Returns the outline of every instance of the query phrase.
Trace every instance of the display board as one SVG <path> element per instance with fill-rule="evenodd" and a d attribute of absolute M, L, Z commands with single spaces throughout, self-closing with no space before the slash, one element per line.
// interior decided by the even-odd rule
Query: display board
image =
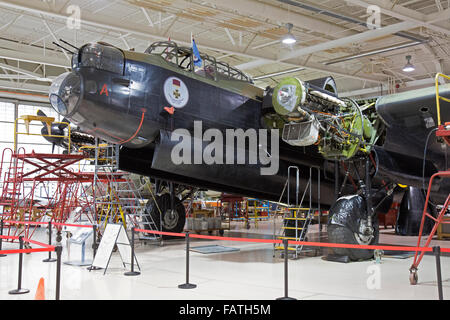
<path fill-rule="evenodd" d="M 73 235 L 69 240 L 70 242 L 78 244 L 81 244 L 87 240 L 92 233 L 93 235 L 93 230 L 92 228 L 86 229 L 88 228 L 78 228 Z"/>
<path fill-rule="evenodd" d="M 117 245 L 118 250 L 125 268 L 126 264 L 131 265 L 131 260 L 132 248 L 127 234 L 122 224 L 108 224 L 106 227 L 92 265 L 94 267 L 105 269 L 105 274 L 115 245 Z M 137 261 L 136 256 L 134 256 L 134 261 L 139 268 L 139 265 Z"/>
<path fill-rule="evenodd" d="M 104 269 L 106 269 L 108 265 L 115 245 L 120 232 L 122 228 L 122 224 L 107 224 L 100 243 L 95 256 L 92 266 Z"/>
<path fill-rule="evenodd" d="M 126 264 L 130 265 L 131 263 L 131 253 L 132 255 L 131 245 L 127 234 L 124 228 L 121 228 L 116 243 L 117 246 L 121 257 L 124 264 Z M 134 260 L 135 258 L 135 263 L 139 268 L 140 270 L 140 268 L 135 255 Z"/>

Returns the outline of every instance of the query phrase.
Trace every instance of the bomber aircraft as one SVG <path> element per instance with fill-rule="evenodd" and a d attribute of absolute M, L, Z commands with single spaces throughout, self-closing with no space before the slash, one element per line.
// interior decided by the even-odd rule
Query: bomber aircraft
<path fill-rule="evenodd" d="M 288 179 L 290 195 L 307 187 L 308 181 L 312 180 L 312 201 L 329 210 L 328 237 L 330 242 L 358 244 L 377 244 L 379 236 L 378 215 L 387 213 L 395 197 L 403 199 L 397 225 L 397 233 L 405 235 L 417 234 L 424 205 L 424 189 L 433 173 L 448 168 L 446 145 L 432 134 L 438 126 L 434 87 L 381 97 L 373 103 L 359 104 L 352 99 L 340 98 L 332 76 L 307 82 L 293 77 L 283 79 L 274 87 L 261 88 L 255 85 L 251 77 L 239 70 L 206 54 L 167 41 L 154 43 L 144 52 L 127 51 L 102 42 L 84 45 L 73 52 L 72 71 L 60 75 L 52 84 L 49 94 L 51 106 L 81 132 L 120 146 L 120 169 L 151 178 L 156 184 L 158 198 L 148 203 L 147 212 L 160 222 L 157 206 L 162 210 L 162 226 L 163 231 L 182 232 L 186 215 L 179 195 L 189 188 L 199 188 L 275 201 L 292 202 L 285 191 Z M 449 181 L 441 180 L 433 187 L 432 200 L 434 204 L 442 203 L 450 192 Z M 349 256 L 353 260 L 370 259 L 374 253 L 369 250 L 336 249 L 336 253 Z M 234 141 L 217 141 L 220 132 L 225 138 L 230 129 L 244 134 L 244 144 L 236 134 Z M 256 147 L 251 145 L 250 130 L 271 132 L 266 136 L 257 136 Z M 300 181 L 297 189 L 295 176 L 288 177 L 289 167 L 299 167 Z M 450 85 L 442 85 L 440 91 L 442 96 L 450 98 Z M 450 119 L 448 104 L 443 103 L 442 119 Z M 234 153 L 225 150 L 228 145 L 235 146 Z M 175 162 L 173 150 L 181 150 Z M 210 156 L 209 163 L 204 157 L 196 158 L 200 154 Z"/>

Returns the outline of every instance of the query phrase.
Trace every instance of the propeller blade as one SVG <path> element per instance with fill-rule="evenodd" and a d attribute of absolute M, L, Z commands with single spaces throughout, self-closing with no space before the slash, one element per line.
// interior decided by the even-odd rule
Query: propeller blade
<path fill-rule="evenodd" d="M 58 123 L 58 127 L 61 131 L 62 130 L 68 127 L 68 123 L 67 125 L 68 122 L 70 125 L 70 121 L 66 118 L 65 118 L 60 122 L 64 122 L 59 124 Z"/>
<path fill-rule="evenodd" d="M 47 116 L 43 111 L 39 109 L 37 112 L 37 115 L 43 117 L 47 117 Z M 45 126 L 47 126 L 47 123 L 43 122 L 41 123 Z"/>
<path fill-rule="evenodd" d="M 47 117 L 47 116 L 43 111 L 39 109 L 37 112 L 37 115 L 40 116 Z"/>

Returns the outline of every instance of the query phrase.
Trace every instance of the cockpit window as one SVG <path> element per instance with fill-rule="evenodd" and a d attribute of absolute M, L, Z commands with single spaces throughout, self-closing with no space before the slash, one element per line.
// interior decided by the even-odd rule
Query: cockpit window
<path fill-rule="evenodd" d="M 203 61 L 202 67 L 198 67 L 194 66 L 192 49 L 185 47 L 179 47 L 175 42 L 170 41 L 166 42 L 158 42 L 151 45 L 144 53 L 160 55 L 167 62 L 175 64 L 180 68 L 208 78 L 216 80 L 220 79 L 229 80 L 238 80 L 253 83 L 253 80 L 248 75 L 224 62 L 218 62 L 215 58 L 203 53 L 200 54 Z"/>
<path fill-rule="evenodd" d="M 123 74 L 124 66 L 124 56 L 122 52 L 117 48 L 96 43 L 87 45 L 82 48 L 81 57 L 81 66 L 86 67 L 94 67 L 94 68 L 111 72 L 118 74 Z"/>

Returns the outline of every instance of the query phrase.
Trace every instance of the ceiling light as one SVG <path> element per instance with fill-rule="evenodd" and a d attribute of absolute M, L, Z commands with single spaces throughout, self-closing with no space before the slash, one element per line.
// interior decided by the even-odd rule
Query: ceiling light
<path fill-rule="evenodd" d="M 410 61 L 412 57 L 409 54 L 407 57 L 406 55 L 407 63 L 403 69 L 404 72 L 410 72 L 415 71 L 415 67 L 414 66 Z"/>
<path fill-rule="evenodd" d="M 286 23 L 287 30 L 288 28 L 288 33 L 283 37 L 282 42 L 282 43 L 287 44 L 293 44 L 297 42 L 297 41 L 295 37 L 291 32 L 292 28 L 293 28 L 293 24 L 289 23 L 287 25 Z"/>

